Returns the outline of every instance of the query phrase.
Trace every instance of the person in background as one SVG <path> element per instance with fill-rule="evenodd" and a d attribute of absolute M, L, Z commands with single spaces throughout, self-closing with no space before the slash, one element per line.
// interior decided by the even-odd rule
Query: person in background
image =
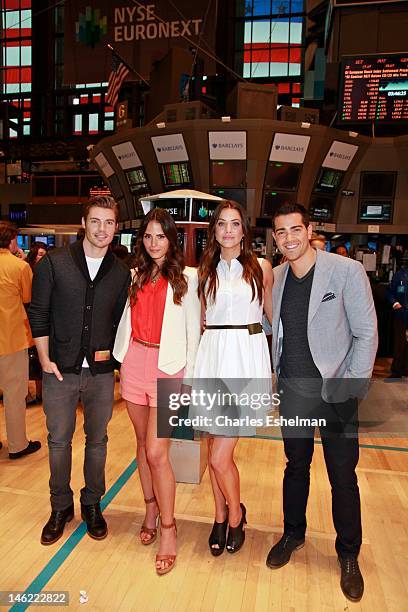
<path fill-rule="evenodd" d="M 31 346 L 28 350 L 29 362 L 29 380 L 35 381 L 36 392 L 34 397 L 28 396 L 26 402 L 27 406 L 38 404 L 42 403 L 42 371 L 37 350 L 35 346 Z M 27 255 L 26 261 L 30 266 L 32 270 L 47 252 L 48 248 L 45 243 L 38 241 L 32 243 L 28 254 Z"/>
<path fill-rule="evenodd" d="M 408 253 L 401 259 L 401 269 L 395 273 L 390 284 L 387 289 L 386 296 L 392 307 L 393 311 L 393 326 L 394 332 L 393 336 L 394 346 L 394 352 L 390 376 L 388 380 L 399 379 L 403 376 L 408 376 Z"/>
<path fill-rule="evenodd" d="M 332 253 L 345 257 L 349 257 L 349 253 L 347 247 L 344 245 L 346 244 L 340 244 L 335 247 L 331 249 L 331 253 Z"/>
<path fill-rule="evenodd" d="M 120 244 L 118 244 L 112 247 L 112 251 L 115 255 L 117 257 L 123 261 L 129 268 L 131 267 L 133 258 L 132 257 L 129 252 L 128 248 L 124 245 Z"/>
<path fill-rule="evenodd" d="M 46 244 L 40 241 L 36 241 L 31 244 L 29 252 L 27 255 L 26 260 L 30 266 L 33 271 L 35 266 L 47 252 L 48 248 Z"/>
<path fill-rule="evenodd" d="M 324 235 L 313 232 L 310 240 L 310 244 L 313 248 L 325 251 L 326 249 L 326 239 Z"/>
<path fill-rule="evenodd" d="M 100 507 L 100 501 L 105 492 L 105 468 L 107 449 L 107 427 L 112 415 L 114 392 L 114 369 L 116 364 L 112 352 L 116 331 L 127 297 L 130 275 L 128 268 L 110 252 L 109 247 L 116 231 L 119 211 L 117 203 L 109 196 L 92 197 L 84 206 L 82 222 L 86 236 L 64 248 L 58 248 L 46 254 L 35 268 L 29 318 L 43 372 L 43 404 L 47 422 L 50 470 L 51 516 L 41 532 L 42 545 L 54 544 L 62 535 L 65 526 L 74 516 L 73 492 L 71 488 L 72 439 L 75 431 L 77 406 L 80 399 L 83 406 L 85 441 L 84 476 L 85 485 L 81 490 L 81 516 L 86 523 L 89 536 L 99 541 L 107 536 L 108 529 Z"/>
<path fill-rule="evenodd" d="M 345 596 L 352 601 L 360 600 L 364 591 L 364 582 L 359 568 L 358 559 L 362 538 L 359 489 L 355 470 L 359 456 L 358 425 L 358 398 L 364 396 L 372 374 L 378 342 L 377 323 L 371 289 L 365 270 L 359 262 L 311 248 L 309 241 L 312 233 L 308 211 L 299 204 L 287 204 L 276 209 L 272 222 L 273 233 L 279 249 L 287 258 L 287 263 L 274 269 L 272 334 L 273 338 L 272 356 L 277 377 L 280 400 L 280 416 L 286 419 L 323 419 L 319 427 L 327 470 L 332 492 L 332 516 L 337 535 L 335 546 L 341 570 L 340 585 Z M 282 434 L 287 462 L 283 482 L 284 533 L 280 540 L 271 548 L 266 561 L 268 568 L 279 568 L 288 563 L 294 551 L 305 545 L 306 513 L 310 481 L 310 468 L 314 447 L 314 427 L 312 423 L 303 425 L 282 425 Z"/>
<path fill-rule="evenodd" d="M 3 398 L 9 454 L 9 459 L 16 459 L 35 452 L 41 448 L 41 443 L 37 441 L 28 441 L 26 434 L 26 397 L 28 385 L 28 349 L 32 344 L 32 339 L 26 311 L 24 305 L 31 301 L 31 294 L 32 272 L 30 266 L 25 262 L 14 256 L 17 246 L 17 228 L 8 222 L 0 222 L 0 387 L 3 392 Z"/>
<path fill-rule="evenodd" d="M 143 220 L 137 239 L 130 299 L 123 314 L 114 346 L 114 355 L 121 363 L 121 379 L 122 397 L 126 400 L 129 416 L 133 425 L 137 441 L 137 461 L 146 509 L 146 515 L 140 531 L 140 540 L 143 545 L 151 545 L 157 539 L 157 521 L 161 517 L 159 553 L 156 557 L 156 571 L 160 576 L 173 570 L 176 558 L 176 523 L 174 517 L 175 495 L 175 478 L 169 459 L 169 437 L 158 437 L 158 418 L 161 409 L 158 405 L 157 388 L 158 379 L 175 379 L 173 384 L 177 386 L 180 379 L 192 379 L 196 353 L 200 337 L 200 304 L 197 293 L 197 270 L 184 266 L 184 258 L 177 239 L 177 229 L 171 215 L 163 209 L 154 208 Z"/>

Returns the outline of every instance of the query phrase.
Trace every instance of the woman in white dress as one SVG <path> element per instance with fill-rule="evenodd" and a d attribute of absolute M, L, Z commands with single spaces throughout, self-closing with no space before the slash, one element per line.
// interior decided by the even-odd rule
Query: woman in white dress
<path fill-rule="evenodd" d="M 210 386 L 220 383 L 222 388 L 228 387 L 228 379 L 236 379 L 233 390 L 254 390 L 254 378 L 265 388 L 265 383 L 271 392 L 271 372 L 270 357 L 266 337 L 261 327 L 263 310 L 271 322 L 273 273 L 270 263 L 264 259 L 260 264 L 252 249 L 249 221 L 243 208 L 235 202 L 225 201 L 219 205 L 210 221 L 207 242 L 199 267 L 199 294 L 201 299 L 205 329 L 199 346 L 194 373 L 194 379 L 206 379 Z M 234 461 L 234 450 L 238 440 L 234 432 L 200 425 L 197 429 L 206 430 L 209 434 L 208 446 L 209 456 L 208 465 L 215 503 L 215 521 L 209 540 L 210 551 L 215 556 L 221 555 L 225 547 L 229 553 L 235 553 L 241 548 L 245 538 L 246 508 L 240 501 L 240 482 L 238 469 Z M 240 406 L 234 406 L 231 410 L 240 415 Z"/>

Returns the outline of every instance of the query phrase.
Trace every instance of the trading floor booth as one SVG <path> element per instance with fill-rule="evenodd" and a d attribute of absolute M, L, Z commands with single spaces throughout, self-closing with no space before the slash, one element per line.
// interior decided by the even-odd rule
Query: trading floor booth
<path fill-rule="evenodd" d="M 207 240 L 207 229 L 209 221 L 219 203 L 224 200 L 223 198 L 194 190 L 185 189 L 181 189 L 150 196 L 143 196 L 140 200 L 145 215 L 153 208 L 158 207 L 167 210 L 171 215 L 176 223 L 178 231 L 178 237 L 184 253 L 187 266 L 197 266 L 202 252 Z"/>

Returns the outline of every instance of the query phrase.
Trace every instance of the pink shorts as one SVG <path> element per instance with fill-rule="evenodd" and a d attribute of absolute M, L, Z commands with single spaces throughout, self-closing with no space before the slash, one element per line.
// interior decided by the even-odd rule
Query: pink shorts
<path fill-rule="evenodd" d="M 157 379 L 180 379 L 180 384 L 184 375 L 184 368 L 173 375 L 166 374 L 158 369 L 158 364 L 159 348 L 145 346 L 135 341 L 131 341 L 120 370 L 121 386 L 121 394 L 124 399 L 134 404 L 143 405 L 147 405 L 151 407 L 157 407 Z"/>

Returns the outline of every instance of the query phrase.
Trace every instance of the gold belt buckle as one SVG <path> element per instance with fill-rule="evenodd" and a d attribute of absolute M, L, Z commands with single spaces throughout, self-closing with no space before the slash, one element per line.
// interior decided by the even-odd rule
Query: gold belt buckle
<path fill-rule="evenodd" d="M 262 326 L 259 322 L 257 323 L 248 324 L 247 326 L 249 334 L 252 335 L 260 333 L 262 333 Z"/>

